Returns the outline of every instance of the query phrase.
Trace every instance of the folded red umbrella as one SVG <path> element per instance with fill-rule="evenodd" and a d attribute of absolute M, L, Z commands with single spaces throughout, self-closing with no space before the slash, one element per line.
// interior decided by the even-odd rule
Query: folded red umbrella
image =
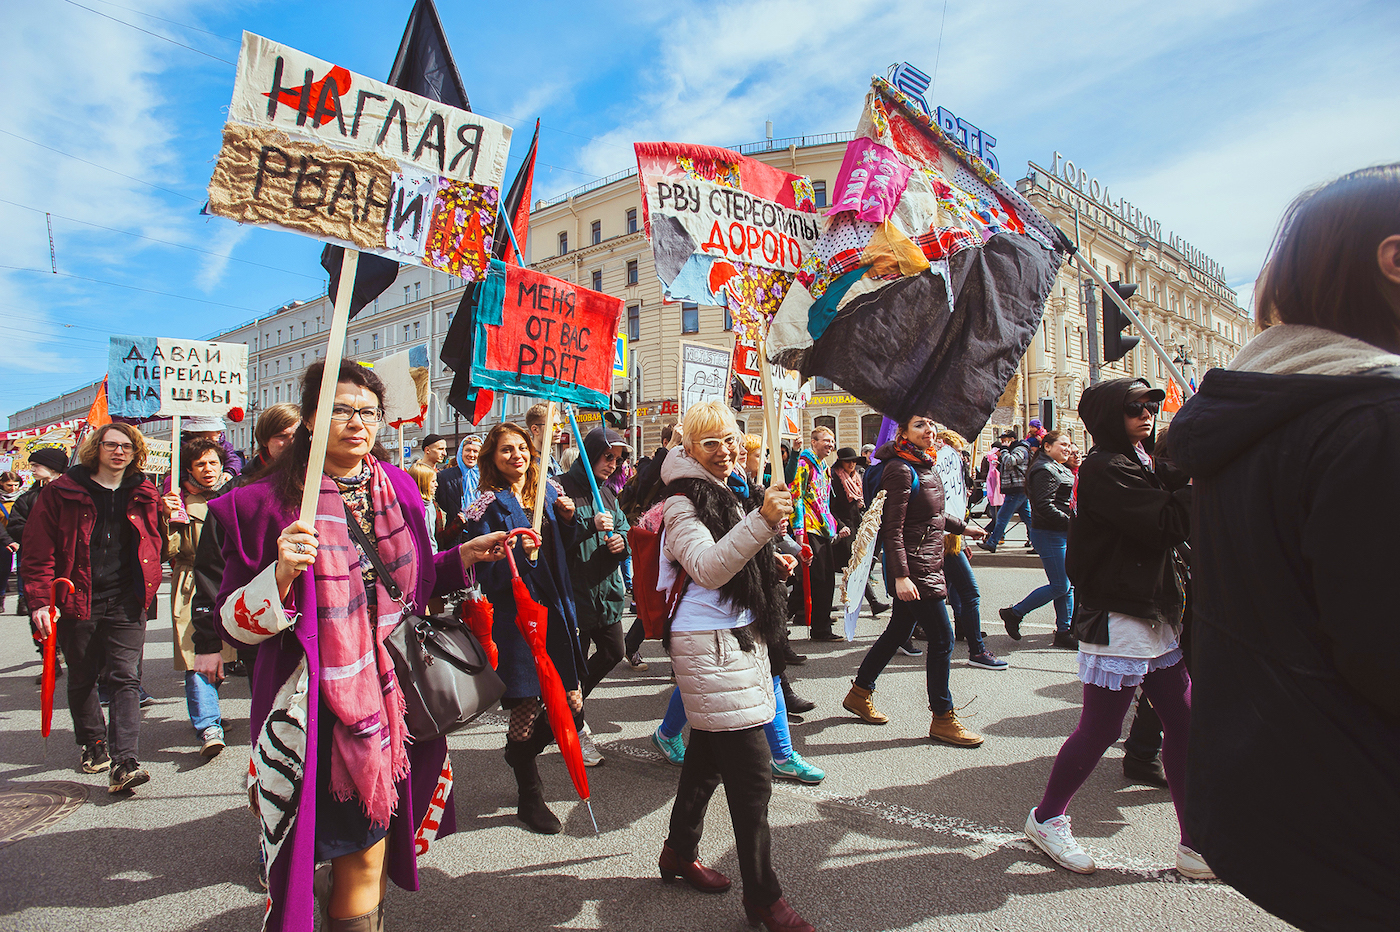
<path fill-rule="evenodd" d="M 44 639 L 43 664 L 41 683 L 41 736 L 47 738 L 50 734 L 53 714 L 56 673 L 56 655 L 58 612 L 58 590 L 61 583 L 67 590 L 67 594 L 75 593 L 75 587 L 71 580 L 61 577 L 54 580 L 51 587 L 49 635 Z"/>
<path fill-rule="evenodd" d="M 477 639 L 493 669 L 498 668 L 498 649 L 492 637 L 492 629 L 494 614 L 491 603 L 482 597 L 470 596 L 464 600 L 459 608 L 459 613 L 462 621 Z"/>
<path fill-rule="evenodd" d="M 546 650 L 547 609 L 533 600 L 516 566 L 512 541 L 516 537 L 526 537 L 537 551 L 541 544 L 540 535 L 527 527 L 509 532 L 503 542 L 513 575 L 512 590 L 516 606 L 516 622 L 532 652 L 543 699 L 550 724 L 578 794 L 587 806 L 596 832 L 597 826 L 591 807 L 589 787 L 572 711 L 558 671 Z"/>

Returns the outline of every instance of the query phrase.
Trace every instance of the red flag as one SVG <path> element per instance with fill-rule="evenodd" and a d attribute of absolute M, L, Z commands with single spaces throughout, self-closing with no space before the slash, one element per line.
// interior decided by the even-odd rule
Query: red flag
<path fill-rule="evenodd" d="M 86 422 L 89 430 L 111 423 L 108 406 L 107 379 L 104 377 L 87 415 Z"/>
<path fill-rule="evenodd" d="M 1174 380 L 1169 379 L 1163 406 L 1164 412 L 1176 412 L 1183 406 L 1183 400 L 1181 390 Z"/>
<path fill-rule="evenodd" d="M 537 118 L 534 135 L 524 160 L 503 202 L 493 239 L 493 255 L 509 265 L 519 265 L 523 262 L 512 244 L 511 234 L 514 233 L 514 242 L 523 250 L 528 237 L 530 204 L 533 176 L 538 146 L 540 122 Z M 510 223 L 510 232 L 505 227 L 506 221 Z"/>

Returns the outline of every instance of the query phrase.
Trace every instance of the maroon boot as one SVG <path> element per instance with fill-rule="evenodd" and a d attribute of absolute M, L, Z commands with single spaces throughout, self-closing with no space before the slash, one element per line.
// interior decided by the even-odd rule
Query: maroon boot
<path fill-rule="evenodd" d="M 695 889 L 703 893 L 716 894 L 727 892 L 732 885 L 731 880 L 721 873 L 705 866 L 698 859 L 683 864 L 669 844 L 664 844 L 659 860 L 659 868 L 662 881 L 668 884 L 673 883 L 679 876 Z"/>
<path fill-rule="evenodd" d="M 784 897 L 765 907 L 755 906 L 746 896 L 743 901 L 747 919 L 751 926 L 762 925 L 771 932 L 815 932 L 814 927 L 793 910 Z"/>

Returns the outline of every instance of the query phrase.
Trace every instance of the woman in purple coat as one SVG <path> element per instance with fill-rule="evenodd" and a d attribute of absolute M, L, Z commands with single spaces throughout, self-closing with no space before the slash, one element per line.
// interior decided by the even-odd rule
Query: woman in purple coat
<path fill-rule="evenodd" d="M 434 556 L 429 545 L 418 486 L 408 474 L 372 456 L 385 402 L 383 385 L 372 371 L 346 360 L 339 370 L 315 526 L 297 519 L 323 364 L 312 365 L 303 375 L 302 419 L 292 444 L 267 477 L 209 503 L 226 534 L 224 552 L 227 563 L 218 602 L 225 638 L 239 646 L 259 646 L 252 690 L 253 745 L 250 794 L 261 821 L 261 843 L 267 867 L 269 894 L 266 929 L 311 932 L 314 925 L 313 872 L 317 861 L 331 861 L 332 890 L 326 907 L 332 932 L 378 932 L 388 878 L 408 890 L 417 890 L 416 855 L 456 828 L 445 739 L 410 743 L 404 716 L 405 703 L 383 643 L 405 612 L 425 609 L 428 598 L 463 588 L 475 562 L 503 558 L 502 534 L 486 535 Z M 395 602 L 349 532 L 348 519 L 354 519 L 371 539 L 408 602 Z"/>

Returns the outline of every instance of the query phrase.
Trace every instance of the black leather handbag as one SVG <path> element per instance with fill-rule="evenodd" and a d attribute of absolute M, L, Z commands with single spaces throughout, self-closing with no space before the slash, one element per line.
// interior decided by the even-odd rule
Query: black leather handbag
<path fill-rule="evenodd" d="M 498 704 L 506 686 L 491 666 L 480 644 L 465 624 L 453 617 L 413 615 L 402 593 L 385 566 L 374 543 L 347 509 L 347 522 L 352 535 L 370 561 L 389 594 L 405 609 L 401 622 L 386 639 L 385 646 L 394 663 L 397 680 L 406 700 L 406 723 L 415 741 L 429 741 L 456 731 Z"/>

